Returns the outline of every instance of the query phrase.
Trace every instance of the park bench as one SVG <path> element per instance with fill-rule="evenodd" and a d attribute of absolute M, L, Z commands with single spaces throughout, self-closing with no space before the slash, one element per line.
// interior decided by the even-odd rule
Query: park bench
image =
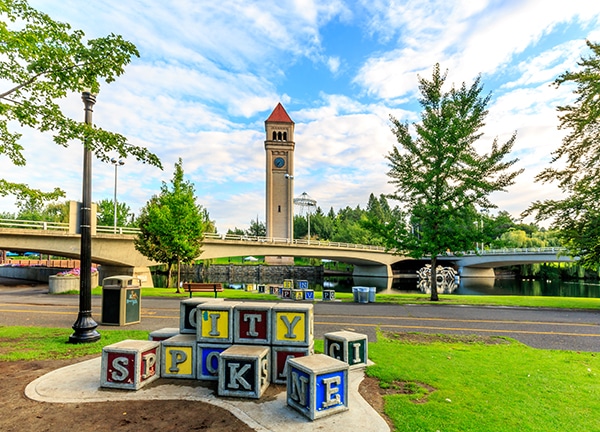
<path fill-rule="evenodd" d="M 185 292 L 189 292 L 191 298 L 194 292 L 213 292 L 216 299 L 218 292 L 223 292 L 223 288 L 221 283 L 202 283 L 184 282 L 183 287 Z"/>

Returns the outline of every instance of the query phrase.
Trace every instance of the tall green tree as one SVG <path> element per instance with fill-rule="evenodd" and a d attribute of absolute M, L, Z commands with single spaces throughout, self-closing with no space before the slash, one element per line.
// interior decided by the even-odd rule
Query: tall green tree
<path fill-rule="evenodd" d="M 203 235 L 211 225 L 208 214 L 202 206 L 196 203 L 194 187 L 190 182 L 184 180 L 184 174 L 181 158 L 175 165 L 175 171 L 170 185 L 163 182 L 160 194 L 152 197 L 141 211 L 138 221 L 140 232 L 134 242 L 136 249 L 145 256 L 158 262 L 167 264 L 168 272 L 168 285 L 170 285 L 172 268 L 176 264 L 191 264 L 201 253 Z M 177 287 L 177 293 L 181 290 L 178 276 Z"/>
<path fill-rule="evenodd" d="M 21 134 L 17 131 L 23 127 L 51 133 L 56 144 L 67 147 L 72 139 L 83 143 L 99 158 L 107 162 L 115 152 L 121 157 L 130 155 L 143 162 L 161 167 L 159 159 L 145 148 L 129 144 L 124 136 L 91 126 L 65 116 L 58 102 L 72 93 L 90 89 L 93 94 L 100 90 L 100 81 L 110 83 L 123 73 L 126 65 L 139 54 L 135 46 L 118 35 L 112 34 L 105 37 L 85 40 L 84 31 L 71 29 L 70 24 L 55 21 L 48 15 L 29 6 L 26 0 L 0 0 L 0 156 L 6 156 L 14 165 L 25 166 L 24 147 L 20 144 Z M 53 200 L 65 195 L 59 188 L 51 192 L 34 190 L 23 184 L 0 179 L 0 196 L 14 194 L 18 197 L 33 195 L 39 198 Z"/>
<path fill-rule="evenodd" d="M 578 64 L 578 71 L 566 71 L 556 79 L 555 85 L 575 85 L 575 100 L 570 104 L 558 107 L 560 123 L 558 127 L 569 131 L 562 144 L 553 154 L 552 164 L 559 163 L 542 171 L 535 179 L 541 183 L 558 182 L 558 186 L 564 194 L 564 199 L 536 201 L 525 211 L 524 215 L 535 214 L 536 221 L 552 219 L 551 227 L 558 230 L 563 241 L 573 256 L 579 256 L 581 265 L 594 269 L 600 265 L 600 85 L 600 44 L 585 41 L 592 54 L 587 57 L 582 57 Z"/>
<path fill-rule="evenodd" d="M 486 107 L 492 95 L 482 96 L 482 86 L 478 77 L 469 87 L 464 83 L 458 88 L 444 89 L 447 73 L 441 73 L 439 65 L 435 65 L 431 80 L 419 77 L 421 121 L 411 125 L 391 117 L 393 131 L 399 143 L 387 156 L 390 168 L 388 175 L 396 190 L 390 197 L 400 202 L 404 213 L 400 218 L 379 228 L 386 235 L 388 246 L 416 258 L 431 256 L 432 280 L 431 300 L 438 300 L 436 281 L 437 257 L 449 251 L 461 251 L 471 249 L 474 243 L 480 239 L 481 233 L 476 226 L 478 219 L 476 208 L 487 209 L 495 207 L 487 198 L 492 192 L 499 191 L 514 183 L 514 179 L 521 171 L 508 171 L 517 160 L 504 161 L 505 157 L 509 154 L 516 138 L 516 133 L 505 143 L 499 144 L 495 138 L 488 153 L 479 154 L 476 147 L 482 135 L 481 129 L 488 112 Z"/>
<path fill-rule="evenodd" d="M 114 220 L 115 212 L 114 201 L 111 199 L 104 199 L 97 202 L 97 211 L 96 215 L 97 219 L 97 225 L 104 226 L 113 226 L 115 221 Z M 117 226 L 121 227 L 130 225 L 129 215 L 131 214 L 131 209 L 125 202 L 117 202 Z"/>

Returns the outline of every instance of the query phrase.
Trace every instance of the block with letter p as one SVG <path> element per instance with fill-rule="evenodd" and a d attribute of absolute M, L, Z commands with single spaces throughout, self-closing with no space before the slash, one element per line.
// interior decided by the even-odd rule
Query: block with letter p
<path fill-rule="evenodd" d="M 153 381 L 160 377 L 160 342 L 156 341 L 128 340 L 124 340 L 114 344 L 103 347 L 101 365 L 101 387 L 114 388 L 132 390 L 136 390 Z"/>
<path fill-rule="evenodd" d="M 161 343 L 161 376 L 164 378 L 185 378 L 196 379 L 196 364 L 197 348 L 196 335 L 190 334 L 180 334 L 164 340 Z"/>
<path fill-rule="evenodd" d="M 322 354 L 317 354 L 309 356 L 289 359 L 287 363 L 287 404 L 311 420 L 348 410 L 348 364 Z"/>

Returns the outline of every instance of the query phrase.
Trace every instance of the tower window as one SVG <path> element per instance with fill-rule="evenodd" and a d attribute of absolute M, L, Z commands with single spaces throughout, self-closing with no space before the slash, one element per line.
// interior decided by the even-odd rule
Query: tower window
<path fill-rule="evenodd" d="M 287 141 L 287 132 L 283 132 L 283 141 Z"/>
<path fill-rule="evenodd" d="M 281 141 L 282 139 L 282 133 L 280 132 L 278 132 L 278 140 Z"/>
<path fill-rule="evenodd" d="M 279 205 L 278 208 L 278 212 L 281 213 L 281 205 Z"/>
<path fill-rule="evenodd" d="M 277 134 L 274 130 L 273 132 L 273 138 L 272 138 L 274 142 L 277 138 Z"/>

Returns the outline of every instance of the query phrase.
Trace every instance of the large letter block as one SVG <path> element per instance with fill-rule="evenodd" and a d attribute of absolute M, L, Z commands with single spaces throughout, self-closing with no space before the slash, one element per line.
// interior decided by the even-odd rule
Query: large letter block
<path fill-rule="evenodd" d="M 339 331 L 324 334 L 324 352 L 329 356 L 345 362 L 352 368 L 366 366 L 368 359 L 368 341 L 367 335 L 348 331 Z"/>
<path fill-rule="evenodd" d="M 234 343 L 262 345 L 269 345 L 271 342 L 271 313 L 272 307 L 270 303 L 246 302 L 237 304 L 234 308 L 234 318 L 233 322 L 234 332 Z"/>
<path fill-rule="evenodd" d="M 188 334 L 181 334 L 172 337 L 161 342 L 161 376 L 164 378 L 196 378 L 196 362 L 197 348 L 196 335 Z"/>
<path fill-rule="evenodd" d="M 227 396 L 251 398 L 259 399 L 269 385 L 270 381 L 269 370 L 269 348 L 262 346 L 256 346 L 234 345 L 221 353 L 219 361 L 219 373 L 218 392 L 219 396 Z"/>
<path fill-rule="evenodd" d="M 304 293 L 304 298 L 305 300 L 314 301 L 315 297 L 314 296 L 314 290 L 310 289 L 307 289 L 303 291 Z"/>
<path fill-rule="evenodd" d="M 325 290 L 325 288 L 322 292 L 322 300 L 325 301 L 334 301 L 335 299 L 335 290 Z"/>
<path fill-rule="evenodd" d="M 294 286 L 294 280 L 292 279 L 284 279 L 283 285 L 283 289 L 284 288 L 292 289 Z"/>
<path fill-rule="evenodd" d="M 233 340 L 233 307 L 239 303 L 221 302 L 219 303 L 205 303 L 198 306 L 196 314 L 197 324 L 197 342 L 226 343 L 232 344 Z"/>
<path fill-rule="evenodd" d="M 161 341 L 177 335 L 181 333 L 179 328 L 172 328 L 168 327 L 170 328 L 164 328 L 156 330 L 153 331 L 149 333 L 149 340 L 154 341 Z"/>
<path fill-rule="evenodd" d="M 314 354 L 314 346 L 306 347 L 293 347 L 273 346 L 271 349 L 271 382 L 278 384 L 286 384 L 287 380 L 287 370 L 286 363 L 288 359 L 306 356 Z"/>
<path fill-rule="evenodd" d="M 272 341 L 272 345 L 285 346 L 299 346 L 308 347 L 313 344 L 313 304 L 292 304 L 278 303 L 273 306 L 272 313 L 272 330 L 273 334 Z"/>
<path fill-rule="evenodd" d="M 308 289 L 309 287 L 309 285 L 308 280 L 297 280 L 296 283 L 296 288 L 299 289 Z"/>
<path fill-rule="evenodd" d="M 195 298 L 183 300 L 180 303 L 180 333 L 187 334 L 196 334 L 197 330 L 196 327 L 197 323 L 196 312 L 197 312 L 196 307 L 199 305 L 207 302 L 207 299 Z"/>
<path fill-rule="evenodd" d="M 292 289 L 292 298 L 295 300 L 304 300 L 304 290 L 298 289 Z"/>
<path fill-rule="evenodd" d="M 197 380 L 211 380 L 215 381 L 219 379 L 219 358 L 221 353 L 232 346 L 228 344 L 209 344 L 197 343 Z"/>
<path fill-rule="evenodd" d="M 159 364 L 160 366 L 160 342 L 153 341 L 131 340 L 125 340 L 103 347 L 101 366 L 101 386 L 103 387 L 136 390 L 160 377 Z"/>
<path fill-rule="evenodd" d="M 348 410 L 348 364 L 322 354 L 317 354 L 304 357 L 289 359 L 287 363 L 288 370 L 287 385 L 287 404 L 312 420 L 343 411 Z"/>

